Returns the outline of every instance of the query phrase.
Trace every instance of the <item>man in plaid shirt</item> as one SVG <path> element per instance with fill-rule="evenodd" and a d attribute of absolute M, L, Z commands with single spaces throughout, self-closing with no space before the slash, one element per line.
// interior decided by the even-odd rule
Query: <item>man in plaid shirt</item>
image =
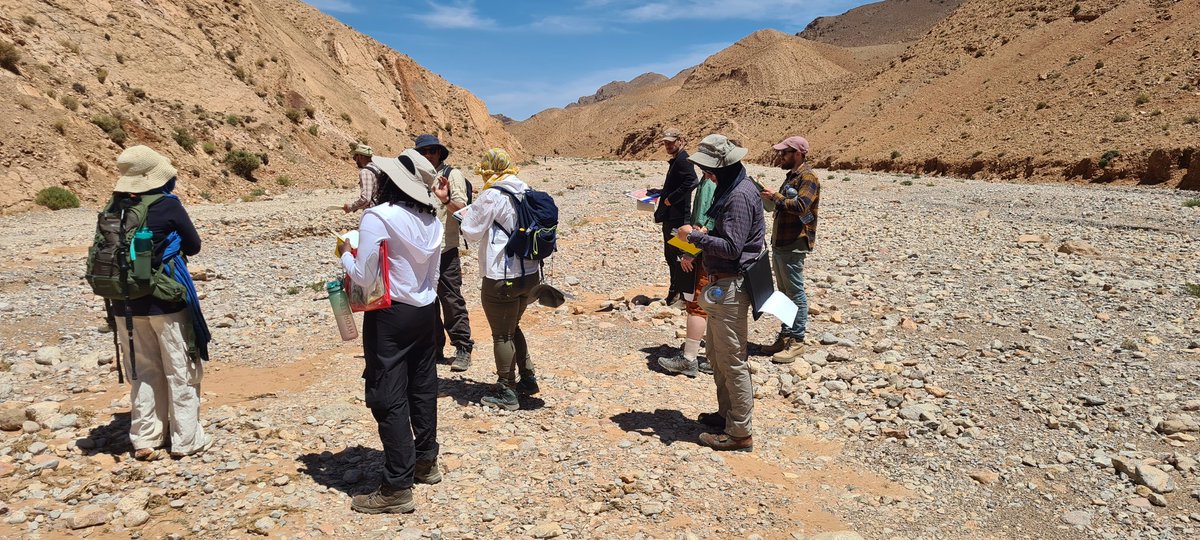
<path fill-rule="evenodd" d="M 343 205 L 344 212 L 348 213 L 372 207 L 376 204 L 375 200 L 378 195 L 378 179 L 382 172 L 378 167 L 371 162 L 373 151 L 370 146 L 363 144 L 357 144 L 353 150 L 352 155 L 355 163 L 359 168 L 359 185 L 360 191 L 357 199 Z"/>
<path fill-rule="evenodd" d="M 821 183 L 806 160 L 810 147 L 807 140 L 800 136 L 790 136 L 774 146 L 776 162 L 780 168 L 790 171 L 778 191 L 765 187 L 761 194 L 763 199 L 774 203 L 774 224 L 772 236 L 772 262 L 778 289 L 795 302 L 799 309 L 792 326 L 783 325 L 779 335 L 773 344 L 761 348 L 764 353 L 773 355 L 772 362 L 785 364 L 794 362 L 802 352 L 807 323 L 808 308 L 803 275 L 804 260 L 815 244 Z"/>

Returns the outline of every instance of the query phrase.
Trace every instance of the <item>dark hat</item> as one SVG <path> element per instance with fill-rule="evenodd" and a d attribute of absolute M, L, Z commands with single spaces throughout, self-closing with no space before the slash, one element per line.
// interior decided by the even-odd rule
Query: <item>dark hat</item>
<path fill-rule="evenodd" d="M 556 308 L 562 305 L 566 300 L 566 295 L 561 291 L 549 284 L 544 282 L 536 285 L 531 289 L 529 293 L 532 298 L 536 298 L 539 304 L 547 307 Z"/>
<path fill-rule="evenodd" d="M 441 159 L 444 160 L 448 157 L 449 151 L 445 146 L 441 144 L 439 140 L 435 135 L 429 134 L 421 134 L 415 140 L 414 149 L 420 152 L 421 149 L 432 146 L 440 149 L 441 153 Z"/>

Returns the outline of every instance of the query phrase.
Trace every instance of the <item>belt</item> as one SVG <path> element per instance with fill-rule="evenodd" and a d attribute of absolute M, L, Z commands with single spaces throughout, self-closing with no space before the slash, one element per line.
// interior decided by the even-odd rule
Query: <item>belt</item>
<path fill-rule="evenodd" d="M 740 274 L 736 273 L 717 272 L 713 272 L 709 274 L 710 280 L 715 281 L 723 279 L 736 277 Z"/>

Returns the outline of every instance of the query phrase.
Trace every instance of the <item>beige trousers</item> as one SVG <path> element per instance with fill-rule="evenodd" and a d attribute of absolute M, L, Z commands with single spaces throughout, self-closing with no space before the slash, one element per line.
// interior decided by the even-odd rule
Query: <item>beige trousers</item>
<path fill-rule="evenodd" d="M 170 452 L 174 454 L 187 454 L 201 445 L 204 438 L 198 416 L 200 401 L 200 384 L 204 369 L 199 359 L 193 360 L 187 355 L 185 335 L 192 332 L 190 314 L 186 310 L 171 314 L 133 317 L 137 380 L 131 380 L 131 413 L 130 436 L 134 449 L 163 447 L 166 442 L 165 430 L 169 432 Z M 123 357 L 123 367 L 127 376 L 132 373 L 129 362 L 128 339 L 125 333 L 122 317 L 118 315 L 118 335 Z"/>
<path fill-rule="evenodd" d="M 725 433 L 733 437 L 745 437 L 751 435 L 754 392 L 748 361 L 748 312 L 751 301 L 741 276 L 714 281 L 703 289 L 699 299 L 700 306 L 708 313 L 706 338 L 708 358 L 713 367 L 718 401 L 718 411 L 726 420 Z"/>

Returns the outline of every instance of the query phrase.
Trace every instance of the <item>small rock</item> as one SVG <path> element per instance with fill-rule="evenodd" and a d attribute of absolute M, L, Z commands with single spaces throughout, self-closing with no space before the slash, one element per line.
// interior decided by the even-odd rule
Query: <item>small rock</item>
<path fill-rule="evenodd" d="M 811 537 L 810 540 L 864 540 L 861 535 L 853 531 L 844 530 L 842 531 L 824 532 Z"/>
<path fill-rule="evenodd" d="M 991 485 L 996 483 L 999 481 L 1000 477 L 997 472 L 985 470 L 980 470 L 969 473 L 970 478 L 983 485 Z"/>
<path fill-rule="evenodd" d="M 642 504 L 640 508 L 641 513 L 646 516 L 651 516 L 659 514 L 666 510 L 663 503 L 656 501 L 649 501 Z"/>
<path fill-rule="evenodd" d="M 527 533 L 532 537 L 540 539 L 553 538 L 557 537 L 563 534 L 559 524 L 552 522 L 541 522 L 534 527 Z"/>
<path fill-rule="evenodd" d="M 1136 483 L 1147 487 L 1156 493 L 1163 494 L 1173 492 L 1177 487 L 1175 481 L 1171 478 L 1169 474 L 1154 466 L 1144 462 L 1136 464 L 1134 472 L 1133 479 Z"/>
<path fill-rule="evenodd" d="M 124 521 L 124 525 L 129 528 L 139 527 L 147 522 L 151 516 L 146 510 L 140 509 L 136 509 L 125 515 Z"/>
<path fill-rule="evenodd" d="M 66 414 L 55 419 L 50 426 L 52 430 L 57 430 L 77 427 L 78 421 L 78 416 L 74 414 Z"/>
<path fill-rule="evenodd" d="M 25 409 L 26 419 L 43 424 L 54 416 L 58 414 L 61 406 L 58 402 L 47 401 L 30 405 Z"/>
<path fill-rule="evenodd" d="M 1100 256 L 1100 251 L 1087 242 L 1080 240 L 1069 240 L 1062 243 L 1058 248 L 1058 252 L 1072 255 L 1093 256 Z"/>
<path fill-rule="evenodd" d="M 89 505 L 77 510 L 72 518 L 71 525 L 71 529 L 80 529 L 103 524 L 107 522 L 110 511 L 98 505 Z"/>
<path fill-rule="evenodd" d="M 47 347 L 43 347 L 37 350 L 35 358 L 35 362 L 40 365 L 51 366 L 55 365 L 61 362 L 61 351 L 58 347 L 52 346 Z"/>
<path fill-rule="evenodd" d="M 25 406 L 20 404 L 7 404 L 2 408 L 0 408 L 0 430 L 7 431 L 17 431 L 22 429 L 23 423 L 26 419 Z"/>
<path fill-rule="evenodd" d="M 281 487 L 286 485 L 290 482 L 290 478 L 286 475 L 282 475 L 275 478 L 273 482 L 274 486 Z"/>
<path fill-rule="evenodd" d="M 1092 516 L 1090 513 L 1083 511 L 1072 511 L 1066 513 L 1061 516 L 1061 520 L 1065 523 L 1074 527 L 1081 528 L 1090 528 L 1092 523 Z"/>

